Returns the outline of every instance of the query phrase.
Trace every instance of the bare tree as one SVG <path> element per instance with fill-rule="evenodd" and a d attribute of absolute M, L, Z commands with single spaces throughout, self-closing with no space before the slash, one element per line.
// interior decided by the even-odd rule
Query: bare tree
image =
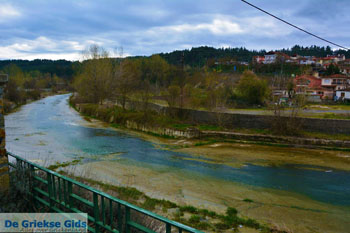
<path fill-rule="evenodd" d="M 82 63 L 82 71 L 75 79 L 74 85 L 77 90 L 79 94 L 85 101 L 94 103 L 98 103 L 102 104 L 105 99 L 109 98 L 112 94 L 114 84 L 113 75 L 113 65 L 111 60 L 107 51 L 101 47 L 97 45 L 92 45 L 83 52 L 83 58 L 85 59 Z"/>
<path fill-rule="evenodd" d="M 135 90 L 138 84 L 140 79 L 141 73 L 140 69 L 136 63 L 131 61 L 125 60 L 117 67 L 116 68 L 114 73 L 116 82 L 116 91 L 117 98 L 121 99 L 122 108 L 125 109 L 126 99 L 127 101 L 127 96 Z"/>
<path fill-rule="evenodd" d="M 273 120 L 271 124 L 271 128 L 274 133 L 282 135 L 297 135 L 301 134 L 302 127 L 303 121 L 300 115 L 305 104 L 305 95 L 293 95 L 290 104 L 290 108 L 287 108 L 281 104 L 276 102 L 274 108 L 274 116 Z"/>

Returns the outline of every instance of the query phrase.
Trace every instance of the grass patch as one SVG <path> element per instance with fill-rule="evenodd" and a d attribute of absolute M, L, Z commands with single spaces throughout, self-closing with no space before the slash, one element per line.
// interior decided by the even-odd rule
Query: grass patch
<path fill-rule="evenodd" d="M 190 124 L 173 124 L 169 126 L 172 126 L 170 127 L 178 130 L 185 130 L 190 127 L 194 127 Z"/>
<path fill-rule="evenodd" d="M 47 167 L 48 169 L 54 171 L 58 169 L 59 168 L 66 167 L 71 165 L 75 165 L 79 163 L 82 160 L 74 160 L 70 161 L 61 163 L 56 162 L 58 163 L 51 165 Z"/>
<path fill-rule="evenodd" d="M 199 130 L 208 131 L 220 131 L 224 130 L 224 128 L 220 126 L 210 125 L 200 125 L 197 127 Z"/>
<path fill-rule="evenodd" d="M 198 224 L 200 222 L 201 218 L 199 215 L 192 215 L 188 221 L 192 224 Z"/>
<path fill-rule="evenodd" d="M 349 120 L 350 118 L 350 114 L 344 114 L 328 113 L 324 113 L 323 116 L 323 118 L 328 119 L 338 119 Z"/>
<path fill-rule="evenodd" d="M 159 202 L 155 199 L 151 198 L 146 198 L 145 202 L 140 206 L 143 208 L 148 210 L 152 210 L 151 211 L 155 209 L 155 208 L 158 203 Z"/>
<path fill-rule="evenodd" d="M 305 137 L 321 139 L 338 140 L 350 140 L 350 135 L 346 134 L 329 134 L 314 132 L 308 132 L 304 131 L 303 134 Z"/>
<path fill-rule="evenodd" d="M 254 202 L 253 200 L 246 198 L 242 200 L 245 202 L 251 203 Z"/>
<path fill-rule="evenodd" d="M 196 207 L 189 205 L 184 206 L 180 207 L 180 211 L 184 212 L 188 212 L 193 214 L 197 214 L 198 213 L 198 209 Z"/>
<path fill-rule="evenodd" d="M 193 145 L 196 146 L 201 146 L 213 144 L 219 142 L 224 142 L 222 139 L 221 141 L 214 139 L 210 139 L 212 140 L 202 141 L 198 142 Z"/>

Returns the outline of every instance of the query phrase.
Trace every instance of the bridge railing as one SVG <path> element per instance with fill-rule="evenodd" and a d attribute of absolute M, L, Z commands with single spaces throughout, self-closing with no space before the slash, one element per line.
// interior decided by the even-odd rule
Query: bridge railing
<path fill-rule="evenodd" d="M 123 232 L 144 232 L 148 233 L 163 232 L 169 233 L 174 232 L 189 232 L 193 233 L 201 231 L 168 219 L 119 199 L 72 179 L 50 170 L 13 154 L 8 152 L 9 160 L 9 165 L 12 171 L 19 173 L 25 182 L 21 186 L 32 198 L 36 206 L 40 205 L 46 207 L 55 212 L 66 212 L 87 213 L 89 223 L 88 230 L 95 233 L 104 232 L 122 233 Z"/>

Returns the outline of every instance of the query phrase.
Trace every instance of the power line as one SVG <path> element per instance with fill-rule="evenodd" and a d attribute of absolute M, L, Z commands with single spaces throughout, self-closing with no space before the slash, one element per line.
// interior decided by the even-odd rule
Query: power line
<path fill-rule="evenodd" d="M 281 21 L 301 31 L 319 39 L 326 42 L 336 46 L 340 48 L 342 48 L 346 50 L 349 50 L 349 48 L 346 48 L 346 47 L 330 41 L 314 34 L 299 27 L 280 18 L 258 7 L 244 0 L 240 0 L 243 2 L 263 12 L 264 13 L 269 15 L 275 18 L 276 19 Z"/>

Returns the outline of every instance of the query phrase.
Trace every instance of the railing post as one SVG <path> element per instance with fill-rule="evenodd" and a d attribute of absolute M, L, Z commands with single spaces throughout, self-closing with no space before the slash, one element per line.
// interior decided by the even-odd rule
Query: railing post
<path fill-rule="evenodd" d="M 117 219 L 118 229 L 119 230 L 117 231 L 122 232 L 122 216 L 121 205 L 122 204 L 118 203 L 117 217 L 118 221 Z"/>
<path fill-rule="evenodd" d="M 69 209 L 70 207 L 71 211 L 74 206 L 74 200 L 72 196 L 73 191 L 72 190 L 72 183 L 70 181 L 66 181 L 68 182 L 68 195 Z"/>
<path fill-rule="evenodd" d="M 128 223 L 129 223 L 130 219 L 130 207 L 126 206 L 125 207 L 125 231 L 126 233 L 130 233 L 130 227 Z"/>
<path fill-rule="evenodd" d="M 50 209 L 52 208 L 53 202 L 52 200 L 53 196 L 52 182 L 52 178 L 50 173 L 47 172 L 46 174 L 47 176 L 48 187 L 49 201 Z"/>
<path fill-rule="evenodd" d="M 166 223 L 166 233 L 171 233 L 171 224 L 170 223 Z"/>
<path fill-rule="evenodd" d="M 0 193 L 4 194 L 8 192 L 9 188 L 9 175 L 8 158 L 6 153 L 5 144 L 5 132 L 4 113 L 4 109 L 3 98 L 4 88 L 8 80 L 8 76 L 4 74 L 0 74 Z"/>
<path fill-rule="evenodd" d="M 32 187 L 31 186 L 31 191 L 32 197 L 33 205 L 35 208 L 39 208 L 38 207 L 35 197 L 36 197 L 35 189 L 34 191 L 35 187 L 35 178 L 34 180 L 35 172 L 35 167 L 32 165 L 30 165 L 30 183 Z"/>
<path fill-rule="evenodd" d="M 95 232 L 98 233 L 99 233 L 99 227 L 97 223 L 98 223 L 99 219 L 99 210 L 98 195 L 97 193 L 93 193 L 93 207 L 94 211 L 95 227 Z"/>

